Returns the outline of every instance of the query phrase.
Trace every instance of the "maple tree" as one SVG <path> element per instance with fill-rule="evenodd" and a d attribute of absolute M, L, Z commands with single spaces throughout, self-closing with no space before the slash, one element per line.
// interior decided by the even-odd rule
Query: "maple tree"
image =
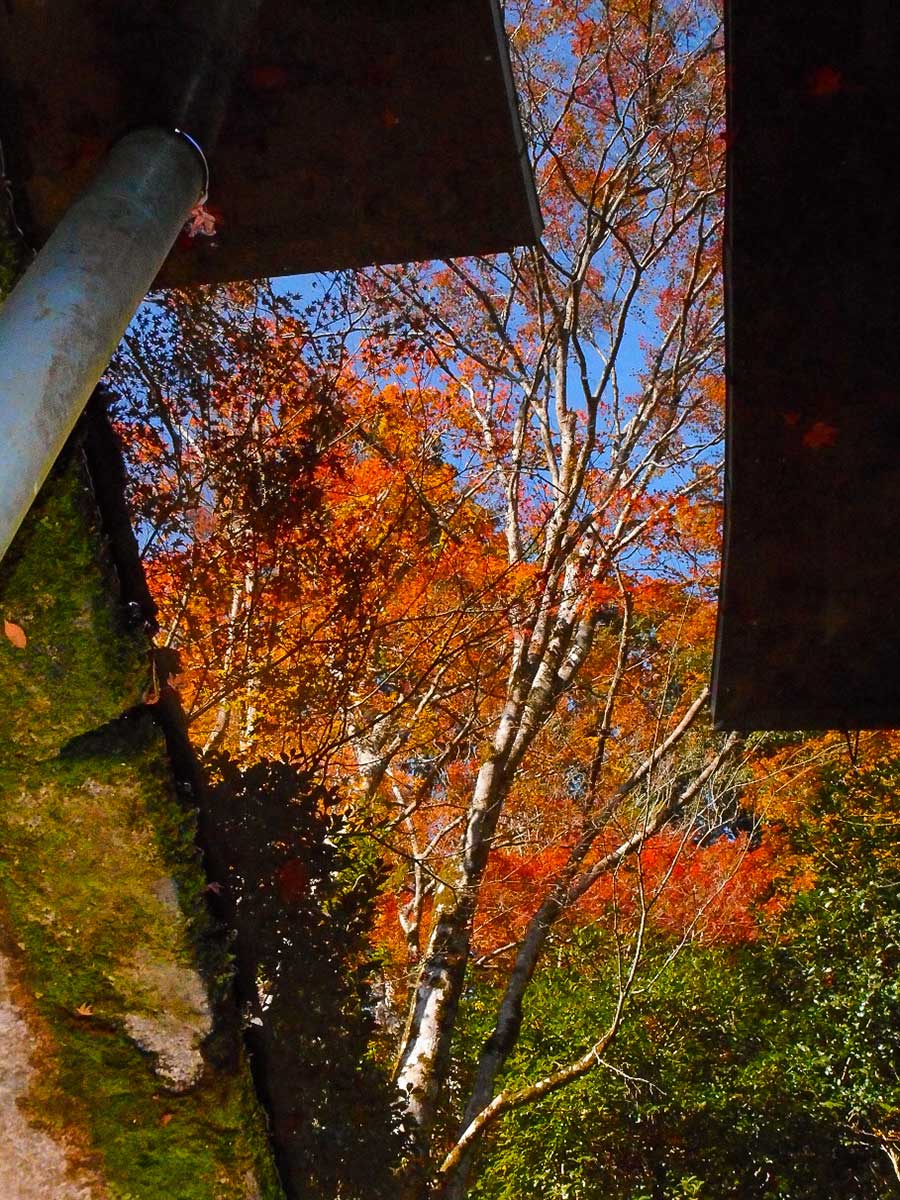
<path fill-rule="evenodd" d="M 400 1194 L 465 1196 L 476 1149 L 502 1117 L 588 1075 L 616 1040 L 644 977 L 648 930 L 665 928 L 673 946 L 750 929 L 749 907 L 768 879 L 765 853 L 754 859 L 758 882 L 739 885 L 749 839 L 710 839 L 744 817 L 745 792 L 755 783 L 748 746 L 711 732 L 705 717 L 718 550 L 723 388 L 721 288 L 723 69 L 719 11 L 705 0 L 518 1 L 506 13 L 546 229 L 541 245 L 490 258 L 344 274 L 320 283 L 321 299 L 278 293 L 267 283 L 157 299 L 133 327 L 111 372 L 132 461 L 132 494 L 150 580 L 161 609 L 163 644 L 181 654 L 179 686 L 196 743 L 208 756 L 225 747 L 244 762 L 281 753 L 337 791 L 380 849 L 390 877 L 377 911 L 383 978 L 380 1011 L 410 1141 Z M 613 927 L 614 995 L 601 1027 L 541 1073 L 507 1082 L 504 1073 L 526 1026 L 533 983 L 554 946 L 591 922 Z M 471 980 L 490 979 L 494 1008 L 473 1064 L 461 1066 Z"/>

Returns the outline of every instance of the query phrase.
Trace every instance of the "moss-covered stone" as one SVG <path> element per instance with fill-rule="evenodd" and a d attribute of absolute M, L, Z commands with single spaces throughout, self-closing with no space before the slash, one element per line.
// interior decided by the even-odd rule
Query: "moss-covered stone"
<path fill-rule="evenodd" d="M 212 951 L 203 879 L 194 844 L 193 813 L 179 802 L 171 781 L 163 739 L 145 708 L 91 732 L 91 725 L 132 706 L 149 683 L 145 647 L 120 627 L 109 575 L 98 555 L 99 542 L 73 467 L 55 482 L 30 519 L 0 590 L 5 613 L 28 633 L 24 650 L 7 643 L 0 651 L 0 686 L 7 701 L 0 739 L 0 888 L 36 1008 L 55 1045 L 56 1068 L 40 1073 L 29 1104 L 34 1117 L 51 1128 L 86 1127 L 111 1197 L 223 1200 L 281 1195 L 268 1158 L 264 1127 L 241 1062 L 236 1071 L 216 1070 L 202 1053 L 213 1027 L 205 977 L 197 973 L 201 957 L 208 971 L 225 970 L 222 948 Z"/>
<path fill-rule="evenodd" d="M 30 516 L 0 568 L 0 601 L 3 620 L 21 628 L 27 640 L 23 648 L 6 636 L 0 638 L 0 671 L 7 719 L 0 726 L 0 761 L 25 763 L 52 757 L 69 741 L 112 720 L 140 702 L 150 683 L 146 638 L 142 632 L 129 631 L 119 606 L 110 601 L 119 591 L 114 571 L 101 551 L 102 544 L 88 482 L 76 458 L 44 488 Z"/>
<path fill-rule="evenodd" d="M 229 972 L 225 949 L 212 928 L 205 900 L 205 882 L 195 844 L 195 813 L 174 788 L 163 737 L 143 701 L 154 687 L 146 636 L 129 618 L 99 524 L 88 475 L 77 447 L 44 488 L 0 570 L 0 902 L 0 921 L 28 994 L 29 1020 L 40 1029 L 41 1061 L 33 1075 L 26 1104 L 28 1118 L 62 1146 L 77 1144 L 95 1169 L 95 1200 L 276 1200 L 282 1196 L 246 1064 L 232 1035 L 222 1032 L 217 1017 L 227 1008 Z M 48 1179 L 47 1200 L 61 1194 Z"/>

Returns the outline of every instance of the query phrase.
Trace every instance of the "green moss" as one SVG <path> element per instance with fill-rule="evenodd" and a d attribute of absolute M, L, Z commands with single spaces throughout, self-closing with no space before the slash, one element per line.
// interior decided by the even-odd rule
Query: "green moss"
<path fill-rule="evenodd" d="M 21 240 L 13 229 L 5 202 L 6 198 L 0 192 L 0 302 L 9 293 L 24 267 L 27 256 L 27 251 Z"/>
<path fill-rule="evenodd" d="M 175 1095 L 154 1072 L 152 1062 L 128 1037 L 123 1023 L 128 1013 L 158 1013 L 162 1007 L 189 1019 L 159 986 L 172 966 L 193 969 L 197 937 L 208 933 L 202 878 L 193 847 L 190 817 L 178 803 L 164 769 L 164 746 L 147 715 L 121 722 L 57 759 L 34 765 L 26 775 L 0 774 L 0 820 L 6 848 L 0 866 L 0 882 L 38 1008 L 57 1046 L 58 1072 L 42 1076 L 32 1099 L 32 1111 L 50 1126 L 86 1125 L 110 1185 L 140 1200 L 228 1200 L 249 1195 L 249 1179 L 264 1180 L 263 1197 L 280 1196 L 268 1157 L 262 1122 L 242 1063 L 237 1074 L 207 1068 L 197 1088 Z M 172 904 L 172 876 L 184 906 Z"/>
<path fill-rule="evenodd" d="M 204 1088 L 179 1096 L 168 1095 L 149 1074 L 139 1052 L 120 1038 L 83 1020 L 60 1038 L 59 1091 L 36 1091 L 30 1101 L 45 1123 L 55 1122 L 63 1128 L 80 1115 L 70 1100 L 87 1079 L 93 1080 L 88 1119 L 94 1143 L 101 1151 L 99 1164 L 113 1196 L 132 1196 L 136 1200 L 238 1200 L 253 1194 L 251 1181 L 258 1181 L 263 1200 L 273 1200 L 281 1194 L 270 1168 L 265 1167 L 266 1152 L 260 1138 L 247 1137 L 247 1131 L 259 1123 L 254 1100 L 246 1089 L 230 1079 L 212 1080 Z"/>
<path fill-rule="evenodd" d="M 0 872 L 16 926 L 28 940 L 29 961 L 51 977 L 50 992 L 61 1006 L 87 1002 L 86 985 L 72 969 L 73 956 L 82 944 L 90 947 L 89 969 L 93 988 L 104 994 L 117 987 L 127 1003 L 132 999 L 120 978 L 135 955 L 190 962 L 185 917 L 158 897 L 159 887 L 170 874 L 152 826 L 153 805 L 159 806 L 154 756 L 164 754 L 163 746 L 149 744 L 135 752 L 124 737 L 112 757 L 59 758 L 33 767 L 29 773 L 6 777 L 0 796 L 0 813 L 5 835 L 5 850 Z"/>
<path fill-rule="evenodd" d="M 44 488 L 0 570 L 0 617 L 22 628 L 28 643 L 21 649 L 6 637 L 0 637 L 0 683 L 3 687 L 5 720 L 0 727 L 0 761 L 23 763 L 53 756 L 68 741 L 111 720 L 140 701 L 149 684 L 147 647 L 143 636 L 125 629 L 122 611 L 109 599 L 118 592 L 114 570 L 103 558 L 92 497 L 81 464 L 75 459 Z"/>
<path fill-rule="evenodd" d="M 10 938 L 19 948 L 23 976 L 43 1023 L 52 1060 L 42 1062 L 29 1097 L 31 1119 L 63 1137 L 76 1129 L 78 1144 L 88 1143 L 110 1200 L 277 1200 L 282 1196 L 246 1064 L 216 1026 L 201 1044 L 211 1020 L 197 966 L 220 994 L 230 978 L 225 949 L 211 928 L 194 838 L 194 812 L 176 796 L 162 737 L 141 701 L 151 682 L 146 639 L 126 626 L 116 575 L 104 548 L 87 476 L 77 453 L 48 481 L 0 570 L 0 684 L 4 719 L 0 728 L 0 905 Z M 154 1055 L 142 1051 L 128 1032 L 128 1018 L 158 1020 L 161 1012 L 193 1036 L 192 1053 L 203 1072 L 192 1086 L 176 1094 L 161 1075 Z M 27 640 L 23 648 L 2 633 L 2 620 L 20 627 Z"/>

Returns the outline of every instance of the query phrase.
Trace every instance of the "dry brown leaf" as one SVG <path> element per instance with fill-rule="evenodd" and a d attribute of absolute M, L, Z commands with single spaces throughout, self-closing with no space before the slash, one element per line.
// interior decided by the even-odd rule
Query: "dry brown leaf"
<path fill-rule="evenodd" d="M 3 630 L 5 635 L 12 645 L 19 649 L 24 649 L 27 644 L 27 638 L 25 633 L 21 626 L 8 620 L 4 620 Z"/>
<path fill-rule="evenodd" d="M 165 1126 L 169 1124 L 172 1119 L 173 1115 L 171 1112 L 166 1112 L 161 1115 L 159 1123 L 160 1125 Z"/>
<path fill-rule="evenodd" d="M 74 1011 L 77 1016 L 84 1018 L 90 1017 L 93 1013 L 93 1010 L 91 1005 L 85 1003 L 77 1006 Z"/>

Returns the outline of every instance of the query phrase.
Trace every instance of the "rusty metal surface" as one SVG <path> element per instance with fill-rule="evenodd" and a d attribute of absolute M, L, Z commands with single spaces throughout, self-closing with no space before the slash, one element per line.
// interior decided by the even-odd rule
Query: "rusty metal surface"
<path fill-rule="evenodd" d="M 885 0 L 864 0 L 852 5 L 810 5 L 807 0 L 732 0 L 728 17 L 730 105 L 728 230 L 726 288 L 729 320 L 727 526 L 714 685 L 714 715 L 720 729 L 900 727 L 900 204 L 897 197 L 900 180 L 900 7 Z"/>
<path fill-rule="evenodd" d="M 494 251 L 536 240 L 538 217 L 493 0 L 383 0 L 375 5 L 369 0 L 264 0 L 258 24 L 249 41 L 213 161 L 210 206 L 218 213 L 217 236 L 176 246 L 158 282 L 176 284 L 299 273 L 319 269 Z M 20 213 L 35 244 L 40 246 L 117 137 L 146 123 L 177 124 L 186 83 L 201 66 L 196 17 L 204 6 L 165 0 L 7 0 L 0 8 L 0 129 Z M 228 53 L 227 31 L 224 44 L 211 53 Z"/>

